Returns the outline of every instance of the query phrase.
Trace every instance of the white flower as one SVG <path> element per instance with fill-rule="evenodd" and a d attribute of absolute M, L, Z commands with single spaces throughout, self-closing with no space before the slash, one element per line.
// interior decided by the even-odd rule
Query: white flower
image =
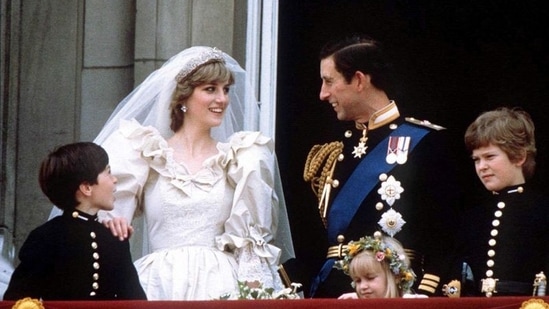
<path fill-rule="evenodd" d="M 382 230 L 392 237 L 401 230 L 403 226 L 406 222 L 402 219 L 402 215 L 392 209 L 390 209 L 384 213 L 378 223 L 381 226 Z"/>
<path fill-rule="evenodd" d="M 394 177 L 390 176 L 387 180 L 382 182 L 380 187 L 377 192 L 381 195 L 382 200 L 386 201 L 388 205 L 392 206 L 397 199 L 400 199 L 400 194 L 405 190 L 401 186 L 400 181 L 396 181 Z"/>

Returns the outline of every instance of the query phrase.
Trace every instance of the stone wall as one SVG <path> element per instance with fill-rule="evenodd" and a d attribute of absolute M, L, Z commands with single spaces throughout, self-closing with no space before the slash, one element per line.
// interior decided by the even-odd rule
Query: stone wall
<path fill-rule="evenodd" d="M 48 219 L 51 206 L 38 187 L 37 170 L 41 159 L 57 145 L 82 140 L 93 140 L 117 103 L 150 73 L 170 57 L 185 48 L 195 45 L 216 46 L 232 55 L 243 64 L 245 60 L 246 25 L 246 0 L 50 0 L 1 0 L 1 78 L 2 100 L 0 105 L 2 129 L 1 142 L 0 224 L 12 233 L 16 249 L 20 247 L 30 231 Z"/>

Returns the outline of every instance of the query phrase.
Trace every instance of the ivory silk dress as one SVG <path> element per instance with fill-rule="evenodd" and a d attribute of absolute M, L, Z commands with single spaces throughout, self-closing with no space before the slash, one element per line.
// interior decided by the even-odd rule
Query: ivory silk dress
<path fill-rule="evenodd" d="M 238 132 L 232 135 L 228 142 L 217 144 L 218 153 L 204 161 L 201 169 L 194 174 L 190 173 L 184 164 L 173 159 L 173 150 L 155 128 L 141 126 L 136 120 L 122 122 L 119 130 L 109 137 L 103 145 L 109 154 L 112 172 L 118 179 L 114 211 L 102 214 L 103 218 L 122 216 L 130 222 L 136 216 L 145 216 L 145 237 L 148 244 L 149 253 L 135 261 L 140 280 L 149 300 L 202 300 L 217 299 L 227 293 L 234 293 L 238 289 L 237 281 L 259 281 L 266 287 L 283 288 L 277 269 L 281 250 L 271 244 L 277 227 L 278 209 L 278 199 L 273 187 L 274 160 L 273 141 L 257 132 Z"/>

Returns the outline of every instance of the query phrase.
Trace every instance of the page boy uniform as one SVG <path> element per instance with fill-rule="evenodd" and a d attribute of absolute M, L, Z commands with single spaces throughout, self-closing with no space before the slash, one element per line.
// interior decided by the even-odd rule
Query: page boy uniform
<path fill-rule="evenodd" d="M 18 299 L 29 297 L 47 300 L 103 300 L 126 299 L 146 299 L 131 258 L 128 240 L 121 241 L 112 235 L 110 231 L 97 221 L 97 216 L 74 210 L 65 212 L 60 216 L 56 217 L 33 230 L 29 235 L 21 249 L 19 255 L 21 262 L 14 272 L 3 299 Z"/>

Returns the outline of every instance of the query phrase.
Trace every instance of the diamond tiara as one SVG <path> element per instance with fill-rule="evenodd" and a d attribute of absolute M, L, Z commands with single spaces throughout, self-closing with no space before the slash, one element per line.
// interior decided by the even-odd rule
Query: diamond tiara
<path fill-rule="evenodd" d="M 180 82 L 200 66 L 213 61 L 219 61 L 225 63 L 223 55 L 223 52 L 215 47 L 202 52 L 196 57 L 189 61 L 180 71 L 175 78 L 178 83 Z"/>

